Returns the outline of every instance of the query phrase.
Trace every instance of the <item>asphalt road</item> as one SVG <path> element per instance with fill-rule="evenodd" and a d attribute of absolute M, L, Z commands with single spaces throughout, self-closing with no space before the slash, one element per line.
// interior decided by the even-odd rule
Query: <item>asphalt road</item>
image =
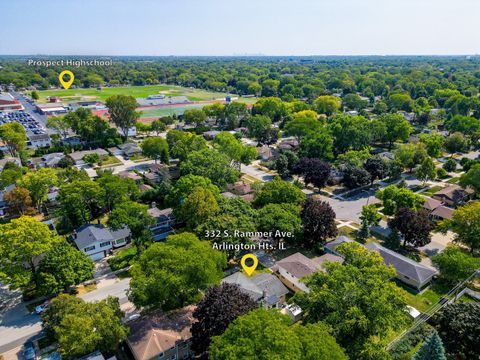
<path fill-rule="evenodd" d="M 109 296 L 111 296 L 119 298 L 120 305 L 128 301 L 127 296 L 127 291 L 129 287 L 130 278 L 125 278 L 114 283 L 97 289 L 84 294 L 79 297 L 88 302 L 100 301 L 104 299 Z"/>
<path fill-rule="evenodd" d="M 1 302 L 0 311 L 0 354 L 22 345 L 25 341 L 38 335 L 42 331 L 40 316 L 38 315 L 29 313 L 25 305 L 22 301 L 21 291 L 11 291 L 4 287 L 0 287 Z"/>

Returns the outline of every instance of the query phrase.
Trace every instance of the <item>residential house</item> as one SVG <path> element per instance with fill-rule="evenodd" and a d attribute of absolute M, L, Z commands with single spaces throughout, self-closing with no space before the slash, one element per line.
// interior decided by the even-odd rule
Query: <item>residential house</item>
<path fill-rule="evenodd" d="M 7 163 L 13 163 L 20 167 L 22 166 L 20 158 L 8 157 L 4 157 L 6 158 L 0 159 L 0 172 L 3 171 L 3 170 Z"/>
<path fill-rule="evenodd" d="M 236 182 L 228 185 L 227 188 L 229 191 L 237 195 L 244 195 L 252 193 L 253 191 L 250 183 L 246 183 L 242 181 L 238 181 Z"/>
<path fill-rule="evenodd" d="M 232 199 L 232 198 L 236 198 L 238 196 L 228 191 L 224 191 L 226 192 L 221 192 L 223 193 L 219 194 L 225 198 Z"/>
<path fill-rule="evenodd" d="M 154 164 L 150 164 L 146 165 L 145 170 L 142 175 L 148 181 L 152 183 L 160 182 L 162 179 L 169 176 L 172 177 L 171 173 L 172 175 L 171 169 L 168 165 L 159 163 L 152 163 Z"/>
<path fill-rule="evenodd" d="M 277 262 L 271 269 L 288 288 L 295 292 L 301 291 L 306 292 L 310 291 L 307 286 L 303 283 L 302 279 L 315 272 L 321 270 L 323 271 L 323 264 L 327 261 L 343 262 L 342 258 L 338 256 L 330 254 L 326 254 L 316 258 L 311 259 L 298 252 Z"/>
<path fill-rule="evenodd" d="M 341 254 L 336 251 L 337 247 L 345 243 L 350 243 L 355 241 L 351 239 L 346 236 L 339 236 L 338 238 L 325 244 L 324 249 L 327 253 L 339 256 L 343 256 Z"/>
<path fill-rule="evenodd" d="M 118 176 L 125 179 L 126 178 L 132 179 L 133 180 L 137 183 L 141 183 L 142 179 L 142 177 L 136 173 L 132 171 L 131 171 L 126 170 L 119 173 L 118 172 Z"/>
<path fill-rule="evenodd" d="M 174 232 L 173 226 L 175 223 L 175 219 L 172 208 L 168 208 L 160 210 L 155 205 L 153 202 L 151 207 L 147 210 L 148 214 L 155 219 L 155 223 L 150 229 L 152 232 L 154 241 L 160 241 L 165 239 L 170 233 Z"/>
<path fill-rule="evenodd" d="M 5 217 L 8 213 L 8 205 L 6 201 L 4 199 L 5 194 L 10 191 L 14 189 L 16 186 L 15 184 L 11 184 L 4 189 L 0 191 L 0 218 L 1 218 Z"/>
<path fill-rule="evenodd" d="M 435 220 L 447 219 L 451 219 L 452 218 L 454 209 L 444 206 L 441 201 L 432 198 L 426 197 L 423 206 L 423 208 L 429 212 L 431 218 Z"/>
<path fill-rule="evenodd" d="M 290 292 L 277 277 L 271 274 L 265 273 L 261 273 L 251 277 L 247 277 L 241 272 L 237 272 L 222 279 L 222 283 L 236 284 L 240 287 L 241 291 L 249 295 L 251 298 L 262 306 L 268 308 L 281 308 L 284 303 L 285 305 L 285 296 Z"/>
<path fill-rule="evenodd" d="M 269 146 L 268 145 L 264 145 L 260 147 L 258 147 L 256 148 L 257 152 L 260 157 L 262 161 L 267 161 L 271 159 L 276 156 L 276 151 Z"/>
<path fill-rule="evenodd" d="M 82 357 L 78 360 L 106 360 L 100 351 L 96 351 L 92 353 Z"/>
<path fill-rule="evenodd" d="M 87 155 L 93 154 L 97 154 L 100 158 L 105 158 L 109 155 L 107 151 L 103 149 L 99 148 L 98 149 L 90 150 L 79 151 L 73 152 L 68 155 L 74 161 L 76 165 L 80 166 L 81 165 L 85 165 L 83 158 Z"/>
<path fill-rule="evenodd" d="M 279 149 L 282 150 L 291 150 L 293 151 L 298 149 L 299 147 L 299 143 L 297 139 L 293 138 L 286 138 L 288 139 L 283 139 L 278 146 Z"/>
<path fill-rule="evenodd" d="M 193 314 L 195 306 L 191 305 L 184 308 L 167 313 L 159 311 L 152 313 L 132 322 L 130 335 L 127 340 L 127 343 L 135 360 L 169 360 L 173 359 L 178 360 L 191 358 L 193 354 L 190 350 L 190 343 L 191 335 L 190 328 L 194 321 Z"/>
<path fill-rule="evenodd" d="M 31 134 L 27 133 L 28 140 L 27 140 L 26 144 L 28 148 L 32 149 L 36 149 L 51 146 L 51 139 L 49 135 L 45 133 Z"/>
<path fill-rule="evenodd" d="M 77 248 L 88 255 L 94 261 L 100 260 L 107 256 L 112 249 L 126 245 L 130 239 L 131 233 L 130 229 L 127 227 L 117 230 L 110 229 L 101 224 L 85 224 L 75 231 L 72 236 Z"/>
<path fill-rule="evenodd" d="M 118 145 L 118 147 L 122 152 L 125 156 L 130 157 L 134 155 L 137 155 L 142 153 L 142 149 L 135 143 L 131 142 L 129 142 L 122 144 Z"/>
<path fill-rule="evenodd" d="M 381 256 L 386 264 L 394 267 L 396 271 L 396 278 L 402 282 L 419 291 L 427 286 L 438 273 L 436 269 L 426 266 L 408 258 L 392 250 L 386 248 L 376 243 L 372 242 L 365 246 L 368 250 L 377 251 Z"/>
<path fill-rule="evenodd" d="M 28 163 L 29 167 L 37 169 L 42 168 L 57 168 L 59 163 L 65 156 L 63 152 L 56 152 L 54 153 L 47 154 L 39 158 L 33 158 L 28 161 Z"/>
<path fill-rule="evenodd" d="M 440 201 L 444 204 L 451 207 L 456 207 L 461 205 L 465 203 L 472 198 L 474 194 L 474 190 L 469 187 L 465 188 L 465 189 L 456 184 L 452 184 L 434 193 L 432 197 L 435 199 Z"/>
<path fill-rule="evenodd" d="M 207 131 L 203 133 L 203 137 L 207 140 L 214 140 L 219 133 L 220 135 L 220 131 L 217 131 L 213 130 L 211 131 Z"/>

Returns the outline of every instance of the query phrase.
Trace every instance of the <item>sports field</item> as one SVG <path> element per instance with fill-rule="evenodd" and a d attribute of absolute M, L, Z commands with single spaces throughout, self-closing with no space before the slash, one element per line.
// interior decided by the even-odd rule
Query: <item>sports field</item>
<path fill-rule="evenodd" d="M 187 96 L 190 101 L 206 101 L 224 98 L 229 94 L 219 92 L 215 92 L 172 85 L 149 85 L 145 86 L 106 87 L 99 90 L 95 88 L 79 88 L 66 90 L 62 89 L 46 90 L 38 91 L 40 98 L 39 103 L 43 103 L 47 102 L 47 97 L 52 96 L 56 96 L 61 98 L 62 102 L 71 102 L 93 100 L 105 101 L 110 96 L 119 94 L 126 95 L 130 95 L 136 98 L 146 98 L 148 95 L 163 94 L 167 96 Z"/>
<path fill-rule="evenodd" d="M 144 120 L 144 122 L 150 122 L 147 120 L 154 120 L 160 117 L 176 115 L 182 115 L 186 110 L 193 109 L 201 109 L 208 104 L 202 103 L 198 104 L 193 104 L 170 106 L 159 107 L 153 108 L 155 107 L 149 108 L 141 108 L 142 116 L 141 114 L 140 120 Z"/>

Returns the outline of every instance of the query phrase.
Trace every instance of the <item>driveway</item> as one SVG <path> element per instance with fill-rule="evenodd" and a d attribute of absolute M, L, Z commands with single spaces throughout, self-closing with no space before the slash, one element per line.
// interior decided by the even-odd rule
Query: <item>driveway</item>
<path fill-rule="evenodd" d="M 436 232 L 432 233 L 432 238 L 430 243 L 418 249 L 422 251 L 430 258 L 440 253 L 446 248 L 448 244 L 452 242 L 454 238 L 454 232 L 448 231 L 446 235 L 441 234 Z"/>

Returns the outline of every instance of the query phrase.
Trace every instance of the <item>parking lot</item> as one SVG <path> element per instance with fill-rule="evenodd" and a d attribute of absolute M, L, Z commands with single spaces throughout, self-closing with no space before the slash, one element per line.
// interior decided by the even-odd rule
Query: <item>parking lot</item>
<path fill-rule="evenodd" d="M 28 113 L 22 110 L 18 111 L 0 113 L 0 125 L 12 122 L 16 122 L 22 125 L 26 132 L 28 138 L 32 143 L 34 139 L 40 136 L 48 136 L 47 130 L 42 123 L 37 120 Z"/>

